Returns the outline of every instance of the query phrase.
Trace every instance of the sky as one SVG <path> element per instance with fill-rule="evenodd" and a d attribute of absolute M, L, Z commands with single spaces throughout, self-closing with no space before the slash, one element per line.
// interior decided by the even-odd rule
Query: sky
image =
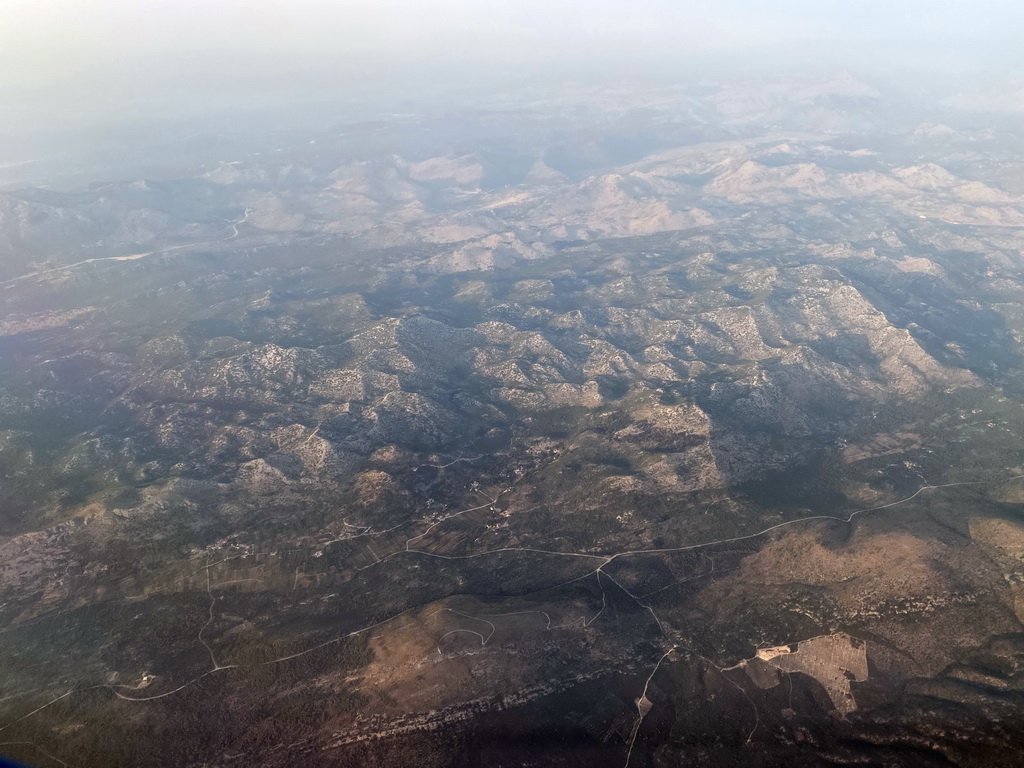
<path fill-rule="evenodd" d="M 286 94 L 385 88 L 430 78 L 503 83 L 520 79 L 659 75 L 671 78 L 705 62 L 758 69 L 781 61 L 872 68 L 921 66 L 954 72 L 1014 70 L 1021 68 L 1024 33 L 1024 4 L 1018 0 L 887 0 L 703 0 L 227 0 L 0 0 L 0 131 L 19 116 L 52 117 L 55 122 L 193 105 L 198 109 L 215 100 L 274 98 Z"/>

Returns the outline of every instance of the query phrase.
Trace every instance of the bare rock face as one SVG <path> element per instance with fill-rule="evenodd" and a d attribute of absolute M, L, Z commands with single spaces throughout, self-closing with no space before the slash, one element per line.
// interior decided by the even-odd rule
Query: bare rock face
<path fill-rule="evenodd" d="M 713 217 L 705 211 L 686 207 L 674 207 L 670 201 L 676 196 L 672 183 L 634 171 L 628 175 L 613 174 L 591 178 L 577 185 L 566 185 L 537 199 L 515 194 L 490 204 L 489 208 L 498 215 L 517 221 L 520 225 L 539 228 L 551 239 L 587 239 L 603 236 L 615 237 L 632 234 L 648 234 L 661 231 L 684 229 L 711 223 Z"/>
<path fill-rule="evenodd" d="M 461 186 L 474 185 L 478 183 L 484 174 L 484 168 L 476 159 L 470 156 L 458 157 L 436 157 L 411 165 L 409 169 L 409 177 L 415 181 L 441 181 L 450 182 Z"/>
<path fill-rule="evenodd" d="M 520 260 L 533 260 L 551 252 L 543 242 L 526 243 L 511 232 L 489 234 L 460 243 L 453 251 L 435 257 L 428 262 L 428 268 L 441 274 L 479 271 L 507 267 Z"/>

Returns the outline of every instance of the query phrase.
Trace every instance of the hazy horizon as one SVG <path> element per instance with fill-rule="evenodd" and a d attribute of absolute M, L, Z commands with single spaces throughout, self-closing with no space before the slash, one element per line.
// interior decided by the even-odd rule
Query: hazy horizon
<path fill-rule="evenodd" d="M 312 0 L 281 4 L 231 0 L 130 2 L 126 0 L 12 0 L 0 14 L 0 107 L 4 133 L 112 123 L 141 117 L 190 115 L 220 104 L 244 106 L 265 101 L 288 101 L 422 89 L 425 83 L 487 88 L 534 80 L 630 78 L 673 80 L 721 75 L 845 68 L 877 74 L 937 71 L 947 80 L 995 77 L 1019 69 L 1024 58 L 1016 42 L 1024 28 L 1024 7 L 1006 0 L 938 5 L 921 1 L 849 4 L 795 0 L 765 6 L 745 0 L 711 4 L 647 0 L 629 4 L 575 0 L 560 3 L 453 0 L 332 3 Z"/>

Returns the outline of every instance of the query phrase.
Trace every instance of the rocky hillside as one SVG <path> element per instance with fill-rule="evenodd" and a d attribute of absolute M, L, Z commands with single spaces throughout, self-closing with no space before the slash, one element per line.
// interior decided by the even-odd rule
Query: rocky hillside
<path fill-rule="evenodd" d="M 848 77 L 697 89 L 557 90 L 531 100 L 478 105 L 464 125 L 388 120 L 358 129 L 360 152 L 351 137 L 311 131 L 292 147 L 207 165 L 179 180 L 98 185 L 73 192 L 21 190 L 0 198 L 4 315 L 0 324 L 0 733 L 11 755 L 36 765 L 416 765 L 790 765 L 1016 765 L 1020 746 L 1024 460 L 1023 190 L 1007 180 L 1019 156 L 1016 133 L 979 128 L 950 106 L 923 115 Z"/>

